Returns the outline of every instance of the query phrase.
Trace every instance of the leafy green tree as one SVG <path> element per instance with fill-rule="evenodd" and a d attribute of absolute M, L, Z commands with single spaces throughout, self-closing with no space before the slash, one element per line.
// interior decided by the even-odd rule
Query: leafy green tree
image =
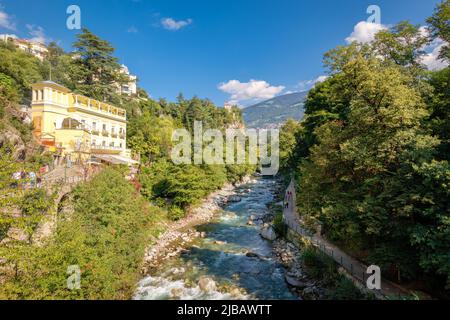
<path fill-rule="evenodd" d="M 418 214 L 415 202 L 416 194 L 404 186 L 405 178 L 413 174 L 415 166 L 420 166 L 432 159 L 434 148 L 440 142 L 429 135 L 422 129 L 421 124 L 427 115 L 424 103 L 417 91 L 409 85 L 412 80 L 395 65 L 388 65 L 376 58 L 367 59 L 362 55 L 351 59 L 338 70 L 340 79 L 353 91 L 349 112 L 345 121 L 340 120 L 328 122 L 314 131 L 319 143 L 312 147 L 310 159 L 301 169 L 301 185 L 302 191 L 299 202 L 302 212 L 306 216 L 321 221 L 330 238 L 361 249 L 370 248 L 375 251 L 383 247 L 385 256 L 391 257 L 390 261 L 381 261 L 372 256 L 373 262 L 388 268 L 396 267 L 405 278 L 415 276 L 412 266 L 417 265 L 413 254 L 401 262 L 398 252 L 414 252 L 411 242 L 411 236 L 408 231 Z"/>
<path fill-rule="evenodd" d="M 382 30 L 375 35 L 375 42 L 373 46 L 376 53 L 384 57 L 386 62 L 393 62 L 396 64 L 406 67 L 419 67 L 419 57 L 424 54 L 423 47 L 427 44 L 428 40 L 426 36 L 421 31 L 420 26 L 415 26 L 406 21 L 402 21 L 391 28 L 386 30 Z"/>
<path fill-rule="evenodd" d="M 441 140 L 441 144 L 438 148 L 439 152 L 438 157 L 444 160 L 450 161 L 450 114 L 449 110 L 450 102 L 450 67 L 445 68 L 445 69 L 431 73 L 429 82 L 433 89 L 433 93 L 429 95 L 427 103 L 430 110 L 430 117 L 427 123 L 431 128 L 434 134 Z"/>
<path fill-rule="evenodd" d="M 295 159 L 293 158 L 297 142 L 296 136 L 298 132 L 301 128 L 300 124 L 296 121 L 292 119 L 288 119 L 281 129 L 280 134 L 279 141 L 280 155 L 279 153 L 280 161 L 280 168 L 285 169 L 291 169 L 295 165 L 291 162 Z"/>
<path fill-rule="evenodd" d="M 113 92 L 112 88 L 125 82 L 126 78 L 119 72 L 120 66 L 117 59 L 113 55 L 114 49 L 109 42 L 100 38 L 84 27 L 82 33 L 77 36 L 77 41 L 72 45 L 75 49 L 73 56 L 74 58 L 73 63 L 76 68 L 72 68 L 71 78 L 73 83 L 76 83 L 76 91 L 101 101 L 113 99 Z"/>
<path fill-rule="evenodd" d="M 127 182 L 119 171 L 107 168 L 91 181 L 76 188 L 73 195 L 74 212 L 68 216 L 59 216 L 57 234 L 44 246 L 17 246 L 12 250 L 5 250 L 5 247 L 0 247 L 0 255 L 8 261 L 15 261 L 15 266 L 8 275 L 11 278 L 0 286 L 0 298 L 7 299 L 130 299 L 135 289 L 135 285 L 141 276 L 139 271 L 145 247 L 150 236 L 155 237 L 163 230 L 164 212 L 157 208 L 149 206 L 135 191 L 132 185 Z M 71 290 L 67 287 L 69 266 L 77 266 L 81 272 L 80 289 Z"/>
<path fill-rule="evenodd" d="M 172 144 L 172 134 L 175 127 L 173 121 L 170 117 L 162 116 L 155 116 L 146 111 L 145 111 L 143 115 L 137 118 L 130 126 L 128 130 L 129 139 L 128 144 L 134 151 L 140 153 L 143 163 L 149 163 L 161 158 L 165 158 L 169 157 Z"/>
<path fill-rule="evenodd" d="M 436 8 L 433 15 L 427 20 L 428 24 L 430 25 L 432 37 L 435 38 L 439 38 L 447 42 L 441 49 L 439 58 L 444 59 L 450 62 L 450 22 L 450 0 L 443 0 Z"/>

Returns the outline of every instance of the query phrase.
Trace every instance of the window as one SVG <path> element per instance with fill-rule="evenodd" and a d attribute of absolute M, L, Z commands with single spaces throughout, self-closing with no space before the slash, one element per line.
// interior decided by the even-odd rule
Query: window
<path fill-rule="evenodd" d="M 95 130 L 96 130 L 97 125 L 96 122 L 93 122 L 92 125 L 92 129 Z"/>
<path fill-rule="evenodd" d="M 92 146 L 96 146 L 96 141 L 94 138 L 91 143 Z"/>
<path fill-rule="evenodd" d="M 105 132 L 106 130 L 106 124 L 102 124 L 104 125 L 102 127 Z"/>
<path fill-rule="evenodd" d="M 111 128 L 111 133 L 114 134 L 115 132 L 115 128 L 113 125 Z"/>
<path fill-rule="evenodd" d="M 105 147 L 106 146 L 106 142 L 104 141 L 102 141 L 102 146 Z"/>

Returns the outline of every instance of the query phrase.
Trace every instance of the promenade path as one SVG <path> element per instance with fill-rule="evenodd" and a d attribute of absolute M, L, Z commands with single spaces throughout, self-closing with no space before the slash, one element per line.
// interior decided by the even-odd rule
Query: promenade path
<path fill-rule="evenodd" d="M 365 287 L 366 287 L 367 278 L 371 275 L 366 273 L 368 267 L 352 257 L 330 242 L 317 233 L 315 234 L 306 229 L 302 223 L 297 212 L 296 203 L 296 193 L 294 181 L 291 182 L 286 191 L 286 202 L 288 202 L 288 206 L 283 209 L 283 215 L 285 223 L 300 236 L 310 241 L 313 245 L 333 259 Z M 385 297 L 396 299 L 402 296 L 410 295 L 410 292 L 400 286 L 382 278 L 381 281 L 381 290 L 373 290 L 375 294 L 379 296 L 380 294 Z"/>

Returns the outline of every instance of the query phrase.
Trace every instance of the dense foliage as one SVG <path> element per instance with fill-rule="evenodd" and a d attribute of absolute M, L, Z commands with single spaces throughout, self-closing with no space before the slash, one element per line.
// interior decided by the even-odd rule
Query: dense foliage
<path fill-rule="evenodd" d="M 450 183 L 449 149 L 450 67 L 437 71 L 429 71 L 420 63 L 424 44 L 431 42 L 438 36 L 448 41 L 449 1 L 443 1 L 430 19 L 431 38 L 427 38 L 420 28 L 404 22 L 377 34 L 374 41 L 367 44 L 355 43 L 332 50 L 325 55 L 325 64 L 330 70 L 328 79 L 311 90 L 306 101 L 305 119 L 299 123 L 290 121 L 285 124 L 280 140 L 281 150 L 281 163 L 285 171 L 295 171 L 298 181 L 298 204 L 304 220 L 311 225 L 322 224 L 324 233 L 332 240 L 337 242 L 368 263 L 381 266 L 384 275 L 398 281 L 426 279 L 429 285 L 427 289 L 438 291 L 450 286 L 450 213 L 449 209 Z M 443 46 L 441 57 L 448 60 L 448 47 Z"/>
<path fill-rule="evenodd" d="M 162 229 L 165 213 L 157 207 L 149 206 L 143 198 L 137 195 L 134 189 L 123 177 L 121 173 L 112 169 L 106 169 L 91 182 L 78 186 L 73 194 L 74 212 L 67 216 L 59 217 L 57 231 L 52 240 L 45 246 L 38 247 L 24 244 L 16 247 L 14 253 L 0 248 L 0 254 L 8 260 L 12 268 L 19 271 L 10 275 L 14 279 L 1 286 L 0 298 L 17 299 L 27 298 L 40 299 L 126 299 L 131 296 L 139 276 L 139 270 L 145 246 L 149 243 L 149 236 L 157 236 Z M 67 286 L 68 266 L 77 266 L 81 272 L 81 284 L 79 290 L 69 290 Z"/>

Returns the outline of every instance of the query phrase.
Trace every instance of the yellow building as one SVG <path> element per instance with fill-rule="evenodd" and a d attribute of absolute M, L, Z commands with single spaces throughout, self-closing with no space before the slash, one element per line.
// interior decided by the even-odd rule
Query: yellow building
<path fill-rule="evenodd" d="M 43 145 L 60 152 L 62 156 L 70 157 L 73 161 L 78 160 L 84 160 L 94 157 L 114 163 L 137 163 L 130 158 L 130 151 L 126 149 L 126 135 L 127 123 L 125 110 L 90 98 L 72 93 L 69 89 L 51 81 L 45 81 L 32 85 L 32 116 L 34 128 L 34 135 Z"/>

